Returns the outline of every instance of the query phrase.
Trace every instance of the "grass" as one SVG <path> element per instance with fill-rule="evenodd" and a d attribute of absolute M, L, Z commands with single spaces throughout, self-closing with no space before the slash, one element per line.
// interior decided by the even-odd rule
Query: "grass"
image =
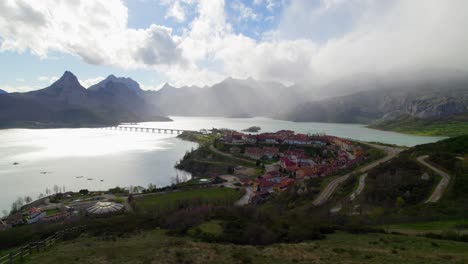
<path fill-rule="evenodd" d="M 200 203 L 220 204 L 232 204 L 240 198 L 244 193 L 240 190 L 225 188 L 214 188 L 210 189 L 199 189 L 183 191 L 178 191 L 169 193 L 150 195 L 144 197 L 137 200 L 137 208 L 144 211 L 153 208 L 158 208 L 170 210 L 176 208 L 181 202 L 190 202 L 196 201 Z"/>
<path fill-rule="evenodd" d="M 50 209 L 52 210 L 47 210 L 46 212 L 46 216 L 54 215 L 60 212 L 59 211 L 58 209 Z"/>
<path fill-rule="evenodd" d="M 449 120 L 428 120 L 415 118 L 413 117 L 405 116 L 397 119 L 378 123 L 368 126 L 372 128 L 387 130 L 404 133 L 426 136 L 458 136 L 468 134 L 468 117 L 463 116 Z"/>
<path fill-rule="evenodd" d="M 468 230 L 468 219 L 461 219 L 459 220 L 435 221 L 429 222 L 411 223 L 390 225 L 382 226 L 387 230 L 400 232 L 405 233 L 413 233 L 436 232 L 442 232 L 456 230 Z"/>
<path fill-rule="evenodd" d="M 223 222 L 218 220 L 210 220 L 195 227 L 190 229 L 188 232 L 189 235 L 195 236 L 198 228 L 198 231 L 207 234 L 215 236 L 219 236 L 221 235 L 223 231 L 223 227 L 222 226 Z"/>
<path fill-rule="evenodd" d="M 225 244 L 204 243 L 189 238 L 173 237 L 167 236 L 163 230 L 152 230 L 128 237 L 116 237 L 108 238 L 85 236 L 69 241 L 63 242 L 46 251 L 33 255 L 24 263 L 170 263 L 268 263 L 272 264 L 281 263 L 315 263 L 319 264 L 336 263 L 433 263 L 463 263 L 468 257 L 468 243 L 436 240 L 421 237 L 381 234 L 356 235 L 345 233 L 337 233 L 328 236 L 325 240 L 292 244 L 276 244 L 262 247 Z"/>

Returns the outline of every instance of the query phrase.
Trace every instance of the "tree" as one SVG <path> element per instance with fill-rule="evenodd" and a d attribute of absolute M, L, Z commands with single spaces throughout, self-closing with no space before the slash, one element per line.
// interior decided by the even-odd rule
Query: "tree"
<path fill-rule="evenodd" d="M 46 186 L 45 192 L 47 196 L 49 196 L 51 192 L 51 190 L 47 187 Z"/>
<path fill-rule="evenodd" d="M 54 185 L 53 189 L 55 194 L 58 194 L 56 193 L 60 192 L 60 187 L 58 185 Z"/>
<path fill-rule="evenodd" d="M 41 192 L 38 196 L 38 199 L 42 199 L 44 196 L 43 192 L 42 194 Z"/>
<path fill-rule="evenodd" d="M 66 191 L 65 185 L 63 185 L 62 190 L 64 194 Z"/>
<path fill-rule="evenodd" d="M 24 199 L 27 205 L 28 204 L 32 202 L 32 198 L 30 196 L 26 196 Z"/>

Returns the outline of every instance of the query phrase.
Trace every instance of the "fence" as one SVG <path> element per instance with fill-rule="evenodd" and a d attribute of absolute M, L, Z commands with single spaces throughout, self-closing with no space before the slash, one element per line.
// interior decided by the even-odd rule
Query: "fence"
<path fill-rule="evenodd" d="M 11 264 L 23 261 L 26 257 L 31 255 L 35 253 L 38 253 L 47 249 L 53 246 L 58 241 L 63 240 L 64 235 L 74 234 L 78 234 L 82 232 L 87 226 L 78 226 L 80 227 L 75 227 L 56 232 L 54 235 L 50 236 L 43 240 L 31 243 L 27 245 L 20 248 L 19 249 L 1 257 L 0 258 L 0 264 Z"/>

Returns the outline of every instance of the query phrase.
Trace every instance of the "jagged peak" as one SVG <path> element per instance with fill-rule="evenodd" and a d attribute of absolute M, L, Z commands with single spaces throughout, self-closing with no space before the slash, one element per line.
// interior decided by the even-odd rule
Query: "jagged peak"
<path fill-rule="evenodd" d="M 81 87 L 81 85 L 78 80 L 78 79 L 73 73 L 69 71 L 65 71 L 63 75 L 56 81 L 52 84 L 52 86 L 63 85 L 73 87 L 78 86 L 76 87 Z"/>
<path fill-rule="evenodd" d="M 161 88 L 160 90 L 165 89 L 170 89 L 175 88 L 167 82 L 166 82 Z"/>

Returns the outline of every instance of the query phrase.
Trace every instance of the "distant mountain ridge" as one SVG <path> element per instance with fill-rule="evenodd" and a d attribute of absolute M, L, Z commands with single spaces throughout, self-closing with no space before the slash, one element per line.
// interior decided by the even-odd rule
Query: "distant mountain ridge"
<path fill-rule="evenodd" d="M 201 88 L 195 86 L 176 88 L 166 83 L 160 90 L 149 93 L 150 100 L 160 107 L 164 113 L 171 115 L 194 116 L 217 116 L 221 117 L 244 116 L 274 116 L 289 108 L 294 103 L 298 100 L 303 100 L 299 97 L 291 96 L 291 91 L 285 86 L 279 83 L 260 81 L 251 78 L 243 80 L 228 78 L 212 86 Z"/>
<path fill-rule="evenodd" d="M 1 89 L 0 90 L 0 94 L 6 94 L 7 92 Z"/>
<path fill-rule="evenodd" d="M 305 84 L 286 86 L 280 83 L 261 81 L 250 78 L 244 80 L 228 78 L 219 83 L 206 87 L 188 86 L 176 88 L 166 83 L 159 91 L 144 91 L 137 82 L 129 78 L 118 77 L 111 75 L 86 90 L 72 73 L 67 71 L 61 78 L 48 87 L 40 90 L 23 93 L 1 94 L 0 99 L 0 126 L 17 122 L 34 122 L 76 124 L 91 124 L 114 123 L 129 121 L 168 120 L 159 116 L 210 116 L 247 118 L 257 116 L 263 116 L 299 122 L 328 122 L 373 124 L 396 120 L 400 121 L 417 120 L 437 120 L 439 125 L 445 120 L 465 120 L 459 117 L 468 115 L 468 75 L 464 73 L 447 74 L 425 73 L 419 77 L 399 75 L 384 78 L 359 76 L 360 79 L 344 79 L 321 86 L 313 85 L 309 87 Z M 393 127 L 385 124 L 380 128 Z M 332 96 L 340 93 L 343 96 Z"/>
<path fill-rule="evenodd" d="M 41 124 L 53 126 L 75 126 L 92 125 L 115 124 L 120 122 L 137 121 L 170 120 L 162 117 L 157 107 L 140 95 L 130 87 L 118 80 L 104 82 L 102 87 L 89 90 L 83 87 L 73 73 L 66 71 L 61 78 L 48 87 L 35 91 L 24 93 L 3 94 L 0 98 L 0 126 L 6 127 Z"/>
<path fill-rule="evenodd" d="M 395 119 L 404 116 L 410 116 L 422 119 L 443 119 L 468 113 L 468 78 L 464 77 L 442 82 L 431 81 L 416 83 L 401 83 L 397 86 L 393 87 L 376 88 L 371 90 L 362 91 L 348 95 L 304 103 L 299 105 L 280 117 L 284 119 L 300 122 L 331 122 L 354 123 L 372 123 L 378 121 Z"/>

